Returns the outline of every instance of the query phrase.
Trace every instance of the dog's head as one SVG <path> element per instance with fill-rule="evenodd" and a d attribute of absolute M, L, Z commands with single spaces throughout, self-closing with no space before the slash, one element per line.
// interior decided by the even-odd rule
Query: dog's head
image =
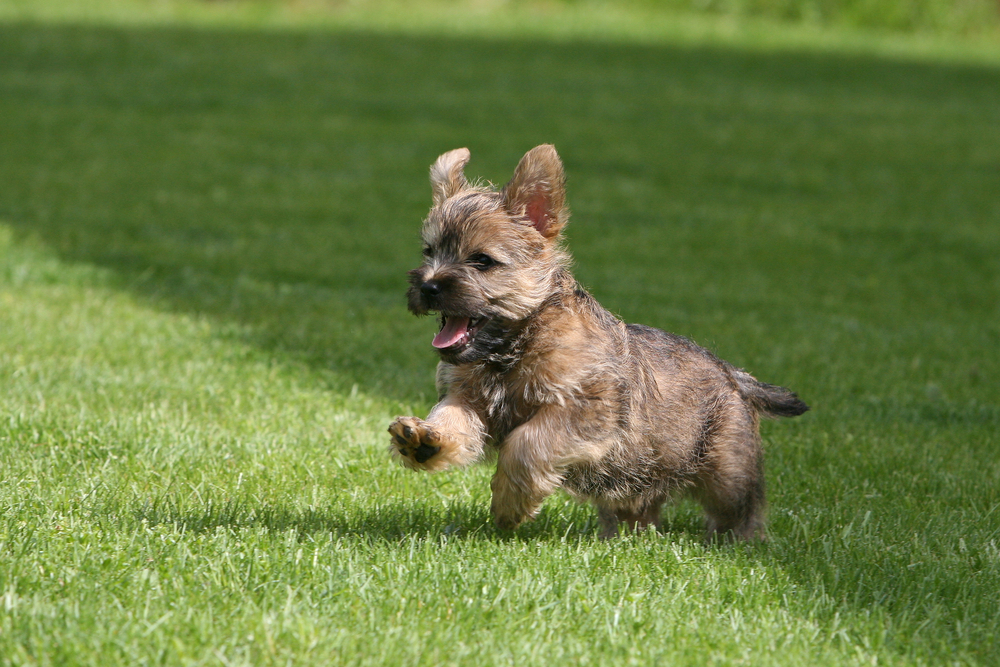
<path fill-rule="evenodd" d="M 552 145 L 540 145 L 523 156 L 508 184 L 499 192 L 469 183 L 462 172 L 471 155 L 465 147 L 442 154 L 430 169 L 434 204 L 422 228 L 424 263 L 409 273 L 408 305 L 411 312 L 420 315 L 434 312 L 440 315 L 441 329 L 432 342 L 445 360 L 456 364 L 484 359 L 502 345 L 509 333 L 534 314 L 556 287 L 557 278 L 569 261 L 561 246 L 561 232 L 568 219 L 562 163 Z"/>

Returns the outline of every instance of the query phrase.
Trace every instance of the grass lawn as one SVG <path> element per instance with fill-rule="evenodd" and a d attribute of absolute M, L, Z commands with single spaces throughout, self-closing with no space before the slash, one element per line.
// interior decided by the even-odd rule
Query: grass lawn
<path fill-rule="evenodd" d="M 918 47 L 905 59 L 869 51 L 673 37 L 601 40 L 477 31 L 262 25 L 226 28 L 221 4 L 210 21 L 27 21 L 8 6 L 0 25 L 0 665 L 707 665 L 994 665 L 1000 662 L 1000 151 L 1000 57 L 955 58 L 960 49 Z M 688 335 L 764 380 L 794 388 L 814 409 L 799 419 L 766 424 L 771 540 L 758 546 L 703 547 L 699 511 L 687 502 L 665 511 L 665 531 L 599 543 L 594 511 L 559 494 L 548 500 L 538 521 L 508 534 L 489 520 L 489 468 L 421 476 L 389 462 L 385 429 L 394 414 L 425 414 L 433 400 L 433 323 L 404 310 L 405 271 L 420 262 L 419 224 L 431 201 L 426 168 L 444 150 L 467 145 L 474 155 L 466 173 L 503 183 L 525 149 L 554 142 L 566 163 L 577 277 L 620 316 Z"/>

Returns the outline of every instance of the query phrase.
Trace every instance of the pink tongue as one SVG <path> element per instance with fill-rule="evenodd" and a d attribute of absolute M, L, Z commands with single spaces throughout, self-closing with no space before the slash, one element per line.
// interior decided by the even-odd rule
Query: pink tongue
<path fill-rule="evenodd" d="M 460 341 L 467 332 L 470 318 L 448 317 L 443 327 L 434 338 L 432 342 L 433 346 L 441 349 L 451 347 Z"/>

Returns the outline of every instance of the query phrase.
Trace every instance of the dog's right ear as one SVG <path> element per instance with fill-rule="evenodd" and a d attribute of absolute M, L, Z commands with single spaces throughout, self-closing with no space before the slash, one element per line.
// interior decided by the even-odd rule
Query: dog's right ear
<path fill-rule="evenodd" d="M 433 203 L 436 207 L 466 187 L 468 184 L 463 171 L 471 156 L 468 148 L 460 148 L 448 152 L 441 155 L 430 168 L 430 179 L 432 187 Z"/>

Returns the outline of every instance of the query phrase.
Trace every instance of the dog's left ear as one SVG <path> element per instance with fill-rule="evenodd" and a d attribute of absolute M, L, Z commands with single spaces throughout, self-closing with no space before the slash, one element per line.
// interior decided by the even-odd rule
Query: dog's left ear
<path fill-rule="evenodd" d="M 568 212 L 565 202 L 565 177 L 562 163 L 554 147 L 548 143 L 536 147 L 524 155 L 517 167 L 510 181 L 503 189 L 501 193 L 505 207 L 512 216 L 526 219 L 543 237 L 552 238 L 558 235 L 568 220 Z"/>

